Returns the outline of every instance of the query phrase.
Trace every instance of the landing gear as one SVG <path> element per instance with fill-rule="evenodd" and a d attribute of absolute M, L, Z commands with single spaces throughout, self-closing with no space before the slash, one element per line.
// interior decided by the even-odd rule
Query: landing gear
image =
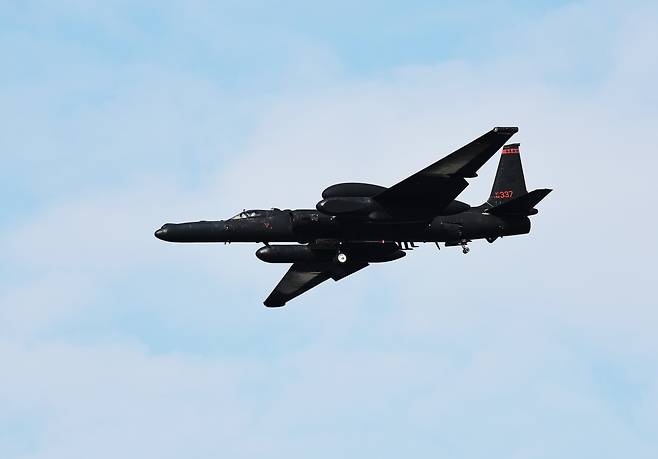
<path fill-rule="evenodd" d="M 336 261 L 340 264 L 343 264 L 347 262 L 348 258 L 346 254 L 342 252 L 339 252 L 336 257 Z"/>
<path fill-rule="evenodd" d="M 468 247 L 467 246 L 467 242 L 463 242 L 459 245 L 461 245 L 463 254 L 466 254 L 470 252 L 470 248 Z"/>

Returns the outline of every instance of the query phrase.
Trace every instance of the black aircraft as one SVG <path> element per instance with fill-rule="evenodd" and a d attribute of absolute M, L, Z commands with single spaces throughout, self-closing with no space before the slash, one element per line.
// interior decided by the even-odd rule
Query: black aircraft
<path fill-rule="evenodd" d="M 461 246 L 464 254 L 468 253 L 467 242 L 483 238 L 491 243 L 500 237 L 527 233 L 531 230 L 529 216 L 538 213 L 534 207 L 552 190 L 542 188 L 527 193 L 519 152 L 519 143 L 504 145 L 512 135 L 518 131 L 518 127 L 496 127 L 472 142 L 389 188 L 366 183 L 341 183 L 326 188 L 315 209 L 285 210 L 246 210 L 228 220 L 191 222 L 175 224 L 167 223 L 154 233 L 157 238 L 172 242 L 259 242 L 265 244 L 255 252 L 260 261 L 293 264 L 263 304 L 269 307 L 278 307 L 330 278 L 337 281 L 366 267 L 371 263 L 397 260 L 416 247 L 416 242 L 443 242 L 447 246 Z M 502 147 L 502 151 L 491 195 L 484 204 L 474 207 L 455 199 L 469 185 L 466 179 L 477 177 L 477 171 Z M 269 245 L 273 242 L 287 242 L 295 244 Z"/>

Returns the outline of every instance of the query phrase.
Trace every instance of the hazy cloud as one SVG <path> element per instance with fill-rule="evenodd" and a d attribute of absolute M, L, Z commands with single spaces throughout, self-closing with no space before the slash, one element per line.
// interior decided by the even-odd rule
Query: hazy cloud
<path fill-rule="evenodd" d="M 282 22 L 248 41 L 271 39 L 271 47 L 234 43 L 251 30 L 234 26 L 215 34 L 212 23 L 227 24 L 221 10 L 201 1 L 184 7 L 168 2 L 151 21 L 124 4 L 102 7 L 70 1 L 62 11 L 70 12 L 74 25 L 90 22 L 100 29 L 71 36 L 60 35 L 67 14 L 38 12 L 44 3 L 12 8 L 16 26 L 4 32 L 26 55 L 8 54 L 24 71 L 5 76 L 0 115 L 7 131 L 0 145 L 6 156 L 3 204 L 9 211 L 0 220 L 0 455 L 4 457 L 233 456 L 397 456 L 442 454 L 456 457 L 655 456 L 658 406 L 653 259 L 658 255 L 652 211 L 653 175 L 657 165 L 651 133 L 658 120 L 654 82 L 656 8 L 648 3 L 621 8 L 611 4 L 580 2 L 528 13 L 480 37 L 492 52 L 483 56 L 462 43 L 463 55 L 386 64 L 374 56 L 368 71 L 355 70 L 339 39 Z M 152 233 L 164 221 L 224 218 L 245 207 L 313 207 L 325 185 L 354 179 L 389 185 L 498 124 L 518 126 L 528 187 L 556 188 L 533 219 L 533 233 L 490 243 L 476 242 L 468 256 L 426 245 L 395 264 L 379 265 L 349 279 L 314 289 L 297 302 L 276 312 L 260 305 L 285 268 L 259 263 L 253 256 L 256 246 L 172 245 L 153 239 Z M 252 79 L 251 69 L 235 65 L 253 87 L 215 76 L 225 72 L 226 54 L 273 54 L 253 64 L 264 76 Z M 488 164 L 463 198 L 472 203 L 482 202 L 488 196 L 496 163 Z M 162 58 L 172 45 L 179 54 L 207 37 L 206 60 L 173 62 Z M 472 6 L 449 9 L 462 22 Z M 367 36 L 367 13 L 355 15 Z M 159 50 L 151 40 L 162 33 L 165 45 Z M 196 30 L 193 39 L 184 40 L 181 31 Z M 50 24 L 41 37 L 32 28 Z M 273 71 L 268 62 L 286 62 Z"/>

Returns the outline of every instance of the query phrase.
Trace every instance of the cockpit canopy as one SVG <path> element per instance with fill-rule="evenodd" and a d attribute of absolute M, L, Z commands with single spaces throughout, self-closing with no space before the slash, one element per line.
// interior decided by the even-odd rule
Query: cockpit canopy
<path fill-rule="evenodd" d="M 230 220 L 235 220 L 247 218 L 263 217 L 266 216 L 274 211 L 279 210 L 277 209 L 265 210 L 253 209 L 251 210 L 244 210 L 238 214 L 232 217 Z"/>

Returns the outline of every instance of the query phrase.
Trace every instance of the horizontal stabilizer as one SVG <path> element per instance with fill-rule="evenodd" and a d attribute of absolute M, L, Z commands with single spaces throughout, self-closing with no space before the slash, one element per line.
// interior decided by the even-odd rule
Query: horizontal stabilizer
<path fill-rule="evenodd" d="M 549 189 L 538 189 L 518 197 L 517 197 L 495 206 L 487 210 L 488 213 L 501 216 L 524 215 L 524 216 L 537 214 L 537 210 L 533 208 L 553 190 Z"/>

